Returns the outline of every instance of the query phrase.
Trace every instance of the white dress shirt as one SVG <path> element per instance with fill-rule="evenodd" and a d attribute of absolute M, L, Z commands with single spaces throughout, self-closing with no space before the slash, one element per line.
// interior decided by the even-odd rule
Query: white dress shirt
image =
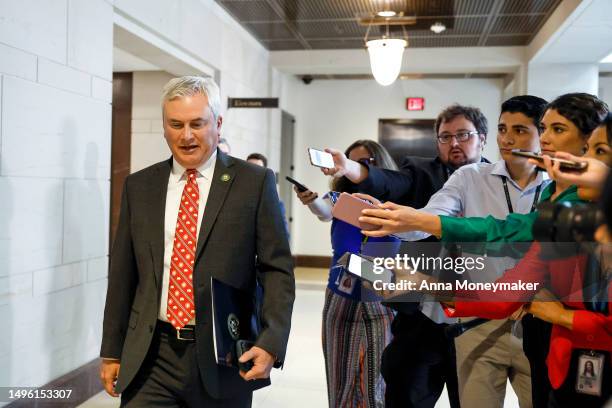
<path fill-rule="evenodd" d="M 164 226 L 164 257 L 161 298 L 158 319 L 168 322 L 167 311 L 168 292 L 171 261 L 179 208 L 183 190 L 187 182 L 186 175 L 186 169 L 173 159 L 173 163 L 171 173 L 169 178 L 166 199 Z M 198 216 L 197 229 L 197 236 L 199 236 L 203 215 L 210 189 L 215 167 L 217 154 L 215 150 L 211 156 L 204 164 L 197 168 L 198 173 L 196 180 L 199 190 Z M 195 315 L 188 324 L 195 324 Z"/>

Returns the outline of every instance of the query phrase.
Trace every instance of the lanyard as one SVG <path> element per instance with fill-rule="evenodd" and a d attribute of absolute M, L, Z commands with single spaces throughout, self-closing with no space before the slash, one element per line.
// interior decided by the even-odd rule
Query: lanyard
<path fill-rule="evenodd" d="M 514 213 L 512 204 L 507 184 L 507 177 L 502 175 L 501 177 L 503 185 L 509 213 Z M 542 184 L 538 185 L 535 192 L 534 199 L 530 212 L 533 212 L 535 209 L 539 199 L 541 187 L 541 185 Z"/>

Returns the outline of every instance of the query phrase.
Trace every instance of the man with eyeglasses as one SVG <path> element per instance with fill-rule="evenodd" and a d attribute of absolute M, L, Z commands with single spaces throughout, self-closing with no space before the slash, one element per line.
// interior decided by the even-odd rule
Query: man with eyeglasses
<path fill-rule="evenodd" d="M 389 201 L 421 208 L 425 206 L 433 194 L 440 190 L 453 172 L 461 166 L 488 160 L 480 158 L 487 136 L 487 119 L 478 108 L 459 105 L 453 105 L 443 110 L 436 119 L 434 128 L 437 138 L 438 156 L 433 159 L 407 157 L 400 167 L 400 171 L 387 170 L 350 160 L 340 151 L 333 149 L 325 149 L 334 156 L 335 168 L 322 170 L 324 174 L 345 177 L 357 185 L 357 190 L 371 195 L 383 201 Z M 448 324 L 456 321 L 437 313 L 419 310 L 419 304 L 392 303 L 388 305 L 398 310 L 392 328 L 394 338 L 384 352 L 382 366 L 382 373 L 386 383 L 385 406 L 389 408 L 400 407 L 434 407 L 446 384 L 451 407 L 459 407 L 459 401 L 454 342 L 446 338 L 444 331 Z M 426 241 L 436 241 L 435 237 L 427 237 Z M 433 253 L 437 249 L 429 247 Z"/>

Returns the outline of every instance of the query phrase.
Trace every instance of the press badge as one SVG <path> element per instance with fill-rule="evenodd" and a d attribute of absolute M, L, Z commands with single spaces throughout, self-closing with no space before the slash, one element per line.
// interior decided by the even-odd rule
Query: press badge
<path fill-rule="evenodd" d="M 601 396 L 602 386 L 602 379 L 604 364 L 604 354 L 592 351 L 590 352 L 584 352 L 579 355 L 578 362 L 578 370 L 576 378 L 576 392 L 596 396 Z"/>

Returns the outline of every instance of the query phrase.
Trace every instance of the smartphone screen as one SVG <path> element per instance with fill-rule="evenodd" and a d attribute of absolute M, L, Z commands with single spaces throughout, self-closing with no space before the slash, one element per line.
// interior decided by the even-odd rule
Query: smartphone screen
<path fill-rule="evenodd" d="M 320 150 L 309 148 L 308 150 L 311 164 L 318 167 L 327 168 L 333 168 L 335 167 L 333 159 L 333 156 L 329 153 Z"/>
<path fill-rule="evenodd" d="M 350 254 L 347 265 L 347 270 L 354 275 L 372 283 L 375 281 L 380 281 L 384 283 L 389 283 L 393 282 L 394 276 L 393 272 L 383 267 L 381 273 L 377 273 L 373 262 L 356 254 Z"/>

